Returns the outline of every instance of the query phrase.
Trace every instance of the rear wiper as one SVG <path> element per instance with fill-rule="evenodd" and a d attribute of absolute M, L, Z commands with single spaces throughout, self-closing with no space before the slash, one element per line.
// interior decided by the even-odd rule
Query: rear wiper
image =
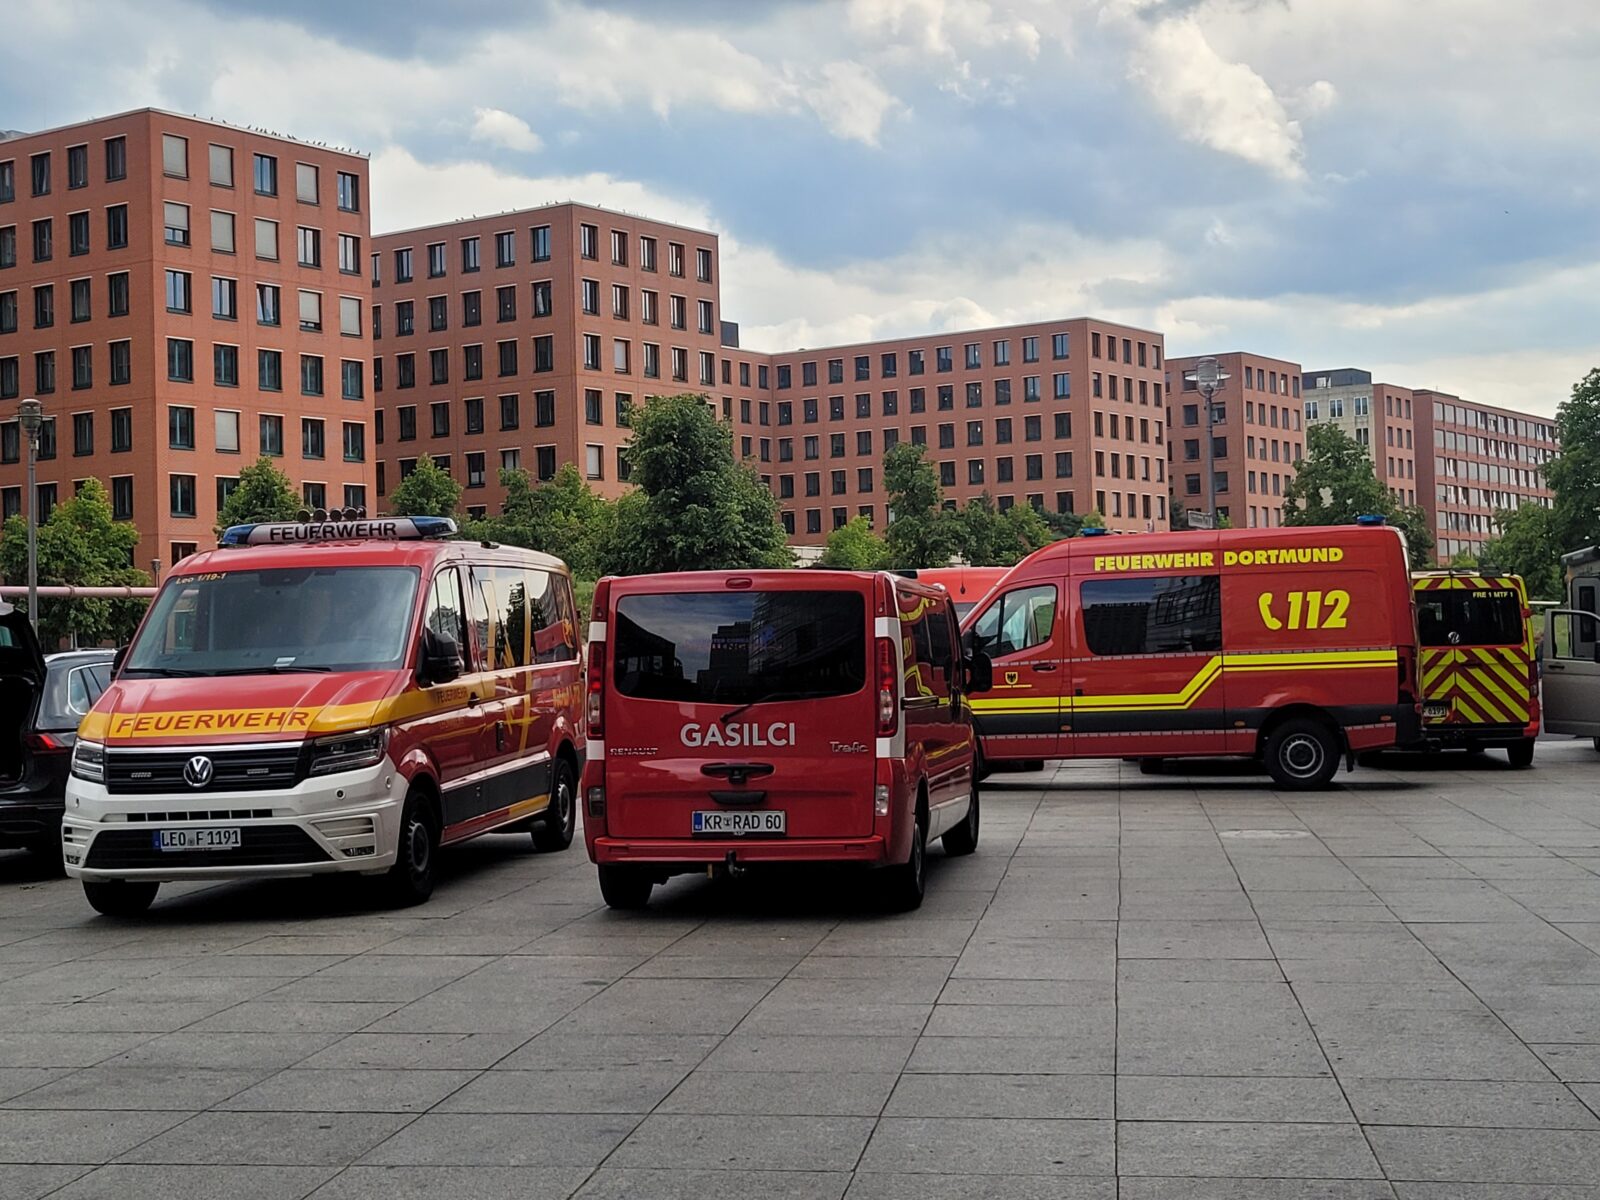
<path fill-rule="evenodd" d="M 766 693 L 732 709 L 716 718 L 724 726 L 755 705 L 782 700 L 796 700 L 825 697 L 834 693 L 827 691 L 807 690 L 805 691 L 777 691 Z"/>
<path fill-rule="evenodd" d="M 125 675 L 151 675 L 163 677 L 185 678 L 192 677 L 204 677 L 211 676 L 212 672 L 191 669 L 151 666 L 124 666 L 120 674 Z"/>

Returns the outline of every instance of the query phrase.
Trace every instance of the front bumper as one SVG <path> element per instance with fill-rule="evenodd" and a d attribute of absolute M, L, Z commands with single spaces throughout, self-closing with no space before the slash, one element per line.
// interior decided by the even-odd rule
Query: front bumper
<path fill-rule="evenodd" d="M 91 880 L 133 879 L 163 881 L 285 877 L 344 872 L 376 872 L 388 869 L 396 860 L 400 815 L 407 784 L 387 759 L 374 767 L 307 779 L 289 789 L 130 796 L 109 794 L 103 785 L 72 778 L 68 784 L 61 833 L 64 863 L 69 877 Z M 163 851 L 155 845 L 159 830 L 237 826 L 242 845 L 230 849 Z"/>
<path fill-rule="evenodd" d="M 859 838 L 838 839 L 740 838 L 682 839 L 632 839 L 606 836 L 594 838 L 589 847 L 592 862 L 605 865 L 624 864 L 652 865 L 690 870 L 731 861 L 741 865 L 793 863 L 854 863 L 873 866 L 888 863 L 888 847 L 884 838 L 876 835 Z"/>

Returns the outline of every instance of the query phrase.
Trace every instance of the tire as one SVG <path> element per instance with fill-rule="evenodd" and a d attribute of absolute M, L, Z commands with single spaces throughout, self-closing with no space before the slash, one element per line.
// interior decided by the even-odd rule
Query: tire
<path fill-rule="evenodd" d="M 390 904 L 396 907 L 407 907 L 423 903 L 431 896 L 436 880 L 436 866 L 439 849 L 439 835 L 428 800 L 415 789 L 408 794 L 402 811 L 396 861 L 383 878 L 383 887 Z"/>
<path fill-rule="evenodd" d="M 573 841 L 577 816 L 577 786 L 572 766 L 563 758 L 557 757 L 551 778 L 549 808 L 540 821 L 533 826 L 531 836 L 534 849 L 540 852 L 557 852 L 567 849 Z"/>
<path fill-rule="evenodd" d="M 1029 772 L 1042 772 L 1045 768 L 1045 760 L 1027 760 L 1019 764 L 1020 769 Z"/>
<path fill-rule="evenodd" d="M 121 880 L 99 881 L 83 880 L 83 887 L 87 901 L 97 912 L 111 917 L 128 918 L 137 917 L 146 913 L 156 897 L 160 886 L 158 882 Z"/>
<path fill-rule="evenodd" d="M 1293 718 L 1278 725 L 1267 738 L 1264 753 L 1265 765 L 1272 778 L 1280 787 L 1290 790 L 1309 790 L 1326 788 L 1338 768 L 1340 747 L 1336 732 L 1323 722 L 1308 718 Z"/>
<path fill-rule="evenodd" d="M 1507 754 L 1510 765 L 1515 768 L 1526 768 L 1532 765 L 1534 757 L 1536 738 L 1524 738 L 1519 742 L 1507 747 Z"/>
<path fill-rule="evenodd" d="M 914 827 L 911 848 L 907 862 L 882 869 L 881 895 L 883 905 L 888 911 L 907 912 L 920 908 L 925 892 L 927 818 L 919 812 Z"/>
<path fill-rule="evenodd" d="M 597 868 L 600 891 L 607 906 L 613 909 L 627 911 L 636 911 L 646 909 L 655 881 L 641 869 L 634 867 L 601 864 Z"/>
<path fill-rule="evenodd" d="M 992 774 L 992 769 L 988 763 L 982 749 L 981 739 L 975 739 L 974 758 L 974 781 L 980 783 L 988 778 Z M 1600 751 L 1600 738 L 1596 738 L 1596 748 Z"/>
<path fill-rule="evenodd" d="M 1153 775 L 1161 773 L 1166 761 L 1160 758 L 1142 758 L 1137 760 L 1139 770 L 1142 775 Z"/>
<path fill-rule="evenodd" d="M 976 850 L 979 838 L 981 818 L 980 807 L 980 796 L 978 786 L 974 784 L 968 813 L 961 823 L 945 832 L 941 838 L 941 844 L 947 856 L 958 857 L 972 854 Z"/>
<path fill-rule="evenodd" d="M 1600 752 L 1600 737 L 1595 737 L 1592 741 L 1593 748 L 1596 752 Z"/>

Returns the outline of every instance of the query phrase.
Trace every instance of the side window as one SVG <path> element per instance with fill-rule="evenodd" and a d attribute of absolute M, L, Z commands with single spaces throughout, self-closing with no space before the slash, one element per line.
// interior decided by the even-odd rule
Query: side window
<path fill-rule="evenodd" d="M 67 684 L 67 705 L 71 714 L 80 717 L 87 714 L 98 693 L 93 686 L 89 667 L 82 667 L 72 670 L 69 674 Z"/>
<path fill-rule="evenodd" d="M 488 601 L 495 616 L 496 632 L 496 666 L 500 668 L 525 666 L 528 662 L 528 639 L 527 588 L 523 570 L 513 567 L 496 567 L 492 569 L 493 588 Z"/>
<path fill-rule="evenodd" d="M 1057 588 L 1052 583 L 1018 589 L 1005 593 L 980 616 L 972 631 L 974 648 L 986 652 L 992 657 L 1011 655 L 1048 642 L 1052 635 L 1057 610 Z"/>
<path fill-rule="evenodd" d="M 936 681 L 935 688 L 942 696 L 949 693 L 949 682 L 954 676 L 952 670 L 952 648 L 953 644 L 948 601 L 937 609 L 929 612 L 924 622 L 928 631 L 931 655 L 931 663 Z"/>
<path fill-rule="evenodd" d="M 565 576 L 543 571 L 530 570 L 526 573 L 528 581 L 529 616 L 533 634 L 536 661 L 542 664 L 569 661 L 577 656 L 576 633 L 569 592 L 570 584 Z"/>
<path fill-rule="evenodd" d="M 489 606 L 484 593 L 482 568 L 472 568 L 468 574 L 467 591 L 467 604 L 469 621 L 473 631 L 477 669 L 495 669 L 494 649 L 491 643 L 491 623 Z"/>
<path fill-rule="evenodd" d="M 1141 577 L 1084 581 L 1079 592 L 1086 639 L 1090 652 L 1100 657 L 1218 650 L 1221 646 L 1220 579 L 1216 576 L 1189 577 Z"/>
<path fill-rule="evenodd" d="M 454 642 L 461 651 L 465 663 L 469 645 L 466 623 L 466 614 L 463 606 L 458 573 L 453 567 L 435 574 L 430 593 L 426 624 L 427 631 L 436 637 Z"/>

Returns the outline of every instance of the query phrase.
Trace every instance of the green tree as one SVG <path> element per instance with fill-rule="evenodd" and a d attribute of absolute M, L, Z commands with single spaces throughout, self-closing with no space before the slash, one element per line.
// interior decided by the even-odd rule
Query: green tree
<path fill-rule="evenodd" d="M 420 455 L 412 471 L 394 487 L 389 498 L 389 511 L 394 516 L 407 516 L 451 517 L 455 515 L 463 488 L 448 472 L 440 468 L 429 455 Z"/>
<path fill-rule="evenodd" d="M 550 481 L 537 485 L 523 468 L 501 470 L 500 481 L 507 493 L 498 515 L 468 524 L 466 531 L 473 537 L 540 550 L 563 559 L 577 578 L 596 579 L 600 569 L 600 557 L 613 525 L 614 505 L 592 489 L 574 464 L 564 464 Z"/>
<path fill-rule="evenodd" d="M 1559 455 L 1544 467 L 1545 478 L 1554 493 L 1554 540 L 1559 552 L 1567 552 L 1600 542 L 1600 366 L 1591 370 L 1573 386 L 1571 396 L 1559 406 L 1556 418 L 1557 437 L 1560 447 Z"/>
<path fill-rule="evenodd" d="M 703 395 L 685 394 L 654 398 L 632 413 L 633 434 L 627 451 L 634 488 L 616 503 L 613 527 L 600 556 L 606 571 L 619 574 L 702 569 L 731 569 L 793 566 L 793 555 L 786 544 L 776 499 L 751 467 L 734 460 L 731 428 L 717 418 Z"/>
<path fill-rule="evenodd" d="M 943 507 L 943 495 L 935 466 L 926 459 L 925 446 L 900 441 L 884 455 L 883 478 L 891 519 L 885 535 L 890 564 L 896 569 L 920 569 L 947 565 L 958 540 L 951 516 Z"/>
<path fill-rule="evenodd" d="M 1480 560 L 1486 568 L 1523 576 L 1531 598 L 1557 600 L 1563 597 L 1563 580 L 1559 558 L 1564 548 L 1559 539 L 1557 514 L 1554 509 L 1530 504 L 1511 510 L 1497 510 L 1494 519 L 1498 534 L 1483 545 Z M 1452 565 L 1462 565 L 1462 554 L 1452 557 Z"/>
<path fill-rule="evenodd" d="M 1296 475 L 1285 490 L 1282 516 L 1285 526 L 1315 526 L 1351 524 L 1362 515 L 1381 515 L 1404 532 L 1412 565 L 1418 568 L 1431 560 L 1434 541 L 1420 508 L 1398 505 L 1377 477 L 1368 451 L 1335 424 L 1313 424 L 1306 431 L 1306 457 L 1295 463 Z"/>
<path fill-rule="evenodd" d="M 888 554 L 885 540 L 873 531 L 870 521 L 866 517 L 858 516 L 851 519 L 843 526 L 830 532 L 824 552 L 818 562 L 819 566 L 851 570 L 876 570 L 887 566 Z"/>
<path fill-rule="evenodd" d="M 238 482 L 219 512 L 215 531 L 219 537 L 229 526 L 240 524 L 292 520 L 304 506 L 288 477 L 276 468 L 271 459 L 264 456 L 240 471 Z"/>
<path fill-rule="evenodd" d="M 105 488 L 97 478 L 85 479 L 74 496 L 56 506 L 37 530 L 37 568 L 39 585 L 114 586 L 149 586 L 148 574 L 131 566 L 140 535 L 130 523 L 115 521 Z M 77 644 L 86 646 L 129 639 L 149 602 L 143 599 L 40 599 L 40 636 L 47 650 L 74 637 Z M 5 523 L 0 549 L 0 569 L 9 583 L 26 584 L 27 529 L 24 517 L 14 516 Z M 26 600 L 17 601 L 17 608 L 26 611 Z"/>
<path fill-rule="evenodd" d="M 986 492 L 966 503 L 950 520 L 956 549 L 968 563 L 983 566 L 1011 566 L 1055 538 L 1050 526 L 1042 514 L 1029 505 L 1014 506 L 1003 512 L 997 511 L 991 496 Z"/>

